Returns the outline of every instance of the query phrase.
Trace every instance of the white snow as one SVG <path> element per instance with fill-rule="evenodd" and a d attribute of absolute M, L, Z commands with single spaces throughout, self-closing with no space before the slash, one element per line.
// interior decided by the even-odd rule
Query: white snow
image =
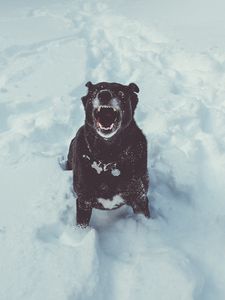
<path fill-rule="evenodd" d="M 221 0 L 177 1 L 120 1 L 71 0 L 65 1 L 52 0 L 44 1 L 0 1 L 0 245 L 0 300 L 35 300 L 90 300 L 148 300 L 225 300 L 225 294 L 225 117 L 225 91 L 224 4 Z M 124 206 L 117 210 L 109 212 L 94 210 L 91 222 L 91 228 L 83 230 L 75 227 L 75 201 L 72 189 L 72 173 L 62 171 L 58 164 L 58 158 L 67 153 L 70 140 L 83 123 L 84 115 L 81 97 L 86 94 L 86 81 L 108 81 L 125 83 L 136 82 L 140 89 L 136 118 L 147 137 L 149 145 L 149 168 L 151 184 L 150 194 L 152 218 L 148 220 L 141 216 L 134 216 L 131 209 Z"/>

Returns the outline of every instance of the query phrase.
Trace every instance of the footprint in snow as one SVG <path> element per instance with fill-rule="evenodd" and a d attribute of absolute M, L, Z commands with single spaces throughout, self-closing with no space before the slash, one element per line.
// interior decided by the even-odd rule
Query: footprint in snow
<path fill-rule="evenodd" d="M 95 231 L 94 229 L 89 227 L 84 229 L 82 228 L 71 226 L 73 227 L 69 226 L 66 227 L 60 224 L 55 223 L 51 223 L 53 224 L 44 225 L 37 229 L 36 234 L 36 238 L 42 242 L 44 243 L 53 244 L 59 244 L 71 247 L 78 247 L 83 245 L 87 243 L 89 244 L 94 238 L 95 241 Z"/>
<path fill-rule="evenodd" d="M 52 224 L 44 225 L 37 229 L 36 234 L 37 239 L 38 239 L 45 243 L 52 243 L 56 242 L 59 238 L 61 234 L 63 229 L 61 224 L 54 223 Z"/>

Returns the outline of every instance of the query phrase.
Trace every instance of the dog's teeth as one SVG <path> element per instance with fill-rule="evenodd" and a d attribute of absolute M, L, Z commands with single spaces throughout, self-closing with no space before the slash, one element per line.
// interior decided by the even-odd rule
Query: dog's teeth
<path fill-rule="evenodd" d="M 115 113 L 117 110 L 117 109 L 111 106 L 107 105 L 100 105 L 97 109 L 98 113 L 101 109 L 102 108 L 104 108 L 113 109 Z"/>
<path fill-rule="evenodd" d="M 100 129 L 107 130 L 112 130 L 112 129 L 114 125 L 114 123 L 112 123 L 109 127 L 105 127 L 100 123 L 98 123 L 98 127 L 100 127 Z"/>

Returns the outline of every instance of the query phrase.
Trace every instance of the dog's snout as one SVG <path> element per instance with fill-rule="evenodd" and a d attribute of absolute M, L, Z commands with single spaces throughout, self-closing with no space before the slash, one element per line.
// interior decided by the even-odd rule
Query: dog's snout
<path fill-rule="evenodd" d="M 98 98 L 102 104 L 107 104 L 112 98 L 112 93 L 111 95 L 110 91 L 106 90 L 102 90 L 104 91 L 100 91 L 98 95 Z"/>

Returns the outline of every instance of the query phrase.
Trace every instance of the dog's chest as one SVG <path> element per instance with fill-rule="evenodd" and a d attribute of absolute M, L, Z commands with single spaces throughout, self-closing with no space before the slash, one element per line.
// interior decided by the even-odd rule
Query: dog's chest
<path fill-rule="evenodd" d="M 86 167 L 96 175 L 100 175 L 102 176 L 105 174 L 109 175 L 109 174 L 113 177 L 118 177 L 121 175 L 121 171 L 120 168 L 116 162 L 104 162 L 100 160 L 96 160 L 91 158 L 89 155 L 83 154 L 83 156 L 82 157 L 86 165 Z"/>

